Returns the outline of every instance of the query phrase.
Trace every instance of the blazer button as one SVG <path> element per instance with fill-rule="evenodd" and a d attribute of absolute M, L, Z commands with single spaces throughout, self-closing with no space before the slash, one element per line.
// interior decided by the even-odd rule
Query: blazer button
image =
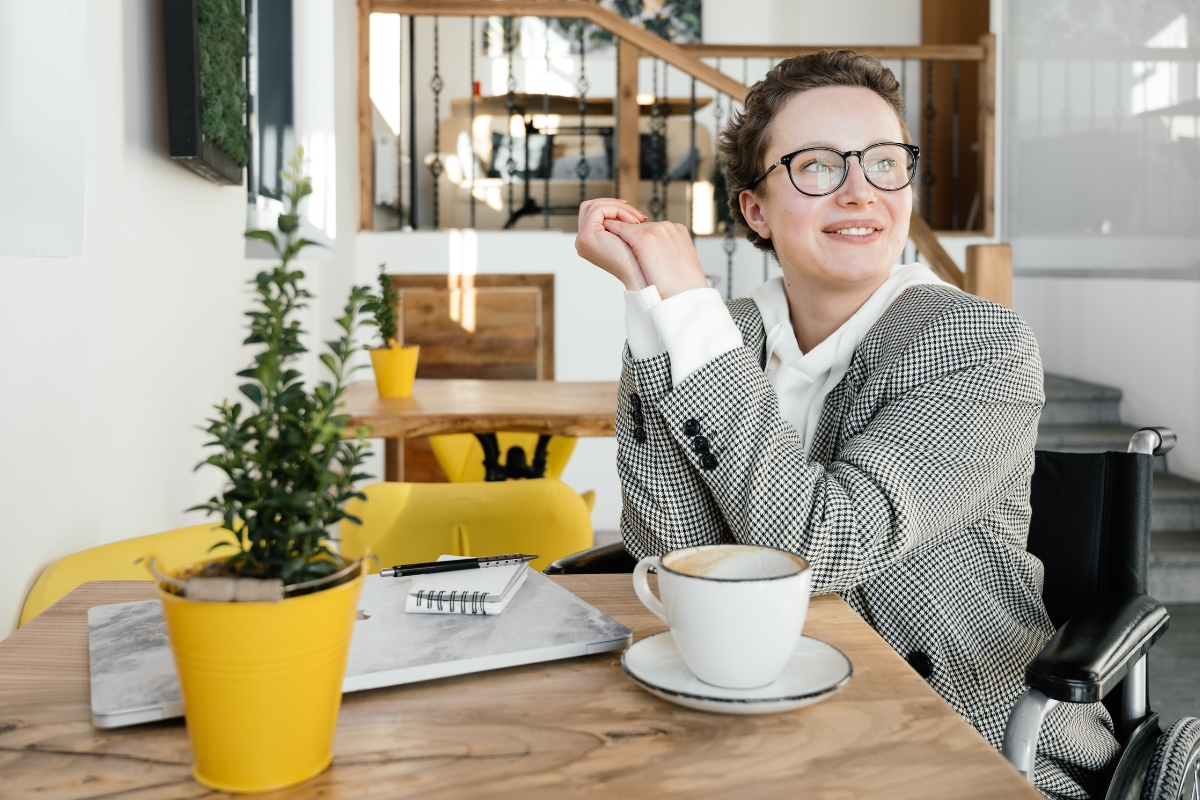
<path fill-rule="evenodd" d="M 684 422 L 683 430 L 685 434 L 690 437 L 696 437 L 701 431 L 701 427 L 699 422 L 694 419 L 689 419 Z"/>
<path fill-rule="evenodd" d="M 692 448 L 696 453 L 701 454 L 708 453 L 710 450 L 710 444 L 708 439 L 703 436 L 697 436 L 692 441 Z"/>
<path fill-rule="evenodd" d="M 910 665 L 922 678 L 927 680 L 932 674 L 933 670 L 933 665 L 931 660 L 928 655 L 920 651 L 914 651 L 908 655 L 907 660 Z"/>
<path fill-rule="evenodd" d="M 634 429 L 633 434 L 634 438 L 639 444 L 645 442 L 647 438 L 647 434 L 643 428 L 639 426 Z"/>
<path fill-rule="evenodd" d="M 704 453 L 700 459 L 701 468 L 707 471 L 713 470 L 719 464 L 716 456 L 711 453 Z"/>
<path fill-rule="evenodd" d="M 640 408 L 635 407 L 631 414 L 633 420 L 636 425 L 640 426 L 644 424 L 644 415 Z"/>
<path fill-rule="evenodd" d="M 629 401 L 632 408 L 636 410 L 641 408 L 642 404 L 640 398 L 638 394 L 635 393 L 630 395 Z"/>

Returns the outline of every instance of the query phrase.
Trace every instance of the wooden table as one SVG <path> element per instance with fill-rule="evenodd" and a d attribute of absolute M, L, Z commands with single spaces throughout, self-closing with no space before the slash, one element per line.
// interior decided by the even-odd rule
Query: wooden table
<path fill-rule="evenodd" d="M 362 381 L 348 388 L 345 408 L 353 417 L 352 426 L 368 425 L 373 428 L 372 436 L 386 439 L 385 480 L 401 480 L 401 438 L 456 433 L 487 433 L 499 431 L 516 431 L 581 437 L 614 436 L 618 382 L 569 382 L 512 380 L 416 379 L 411 398 L 386 399 L 378 397 L 374 382 Z"/>
<path fill-rule="evenodd" d="M 617 652 L 345 695 L 330 769 L 303 785 L 268 795 L 272 798 L 449 798 L 598 796 L 627 798 L 710 797 L 767 798 L 1040 798 L 1024 780 L 838 597 L 814 597 L 805 632 L 841 648 L 852 660 L 855 674 L 846 688 L 823 703 L 785 714 L 757 717 L 724 716 L 679 708 L 649 695 L 622 673 Z M 190 748 L 182 720 L 104 731 L 90 725 L 86 609 L 94 605 L 153 598 L 150 582 L 86 583 L 0 644 L 0 798 L 166 798 L 215 797 L 190 779 Z M 664 627 L 636 599 L 627 576 L 562 576 L 555 580 L 633 629 L 637 639 Z"/>

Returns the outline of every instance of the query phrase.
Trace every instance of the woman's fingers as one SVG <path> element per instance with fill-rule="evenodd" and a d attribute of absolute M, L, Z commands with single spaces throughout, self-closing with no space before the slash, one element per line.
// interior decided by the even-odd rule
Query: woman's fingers
<path fill-rule="evenodd" d="M 681 224 L 667 222 L 632 224 L 614 218 L 603 221 L 603 229 L 618 238 L 631 249 L 641 269 L 646 285 L 655 284 L 664 299 L 684 291 L 695 288 L 706 288 L 708 284 L 698 259 L 687 228 Z"/>
<path fill-rule="evenodd" d="M 606 221 L 623 221 L 630 224 L 636 224 L 646 217 L 623 201 L 610 198 L 588 200 L 580 206 L 579 229 L 576 240 L 577 254 L 618 278 L 628 289 L 635 290 L 643 288 L 647 285 L 638 262 L 631 248 L 619 237 L 606 229 L 604 225 Z"/>
<path fill-rule="evenodd" d="M 599 198 L 586 201 L 580 206 L 580 230 L 587 224 L 598 224 L 607 219 L 618 219 L 630 223 L 637 223 L 647 220 L 646 216 L 623 200 L 611 198 Z"/>

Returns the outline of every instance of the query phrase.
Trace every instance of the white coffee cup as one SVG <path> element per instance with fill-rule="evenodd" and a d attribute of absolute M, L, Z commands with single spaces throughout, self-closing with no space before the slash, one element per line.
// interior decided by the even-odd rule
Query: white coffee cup
<path fill-rule="evenodd" d="M 640 559 L 633 573 L 634 590 L 645 606 L 668 625 L 673 639 L 688 668 L 701 680 L 718 687 L 744 689 L 766 686 L 778 678 L 796 648 L 805 620 L 811 588 L 811 571 L 805 559 L 785 551 L 765 547 L 732 544 L 690 547 Z M 649 567 L 656 567 L 661 601 L 652 594 L 647 577 Z"/>

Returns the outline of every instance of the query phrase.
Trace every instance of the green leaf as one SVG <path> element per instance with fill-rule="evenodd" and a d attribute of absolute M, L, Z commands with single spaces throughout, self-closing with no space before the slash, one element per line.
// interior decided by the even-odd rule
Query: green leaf
<path fill-rule="evenodd" d="M 263 402 L 263 396 L 261 388 L 255 384 L 244 384 L 239 387 L 239 391 L 258 406 L 262 408 Z"/>
<path fill-rule="evenodd" d="M 244 234 L 245 238 L 256 239 L 264 241 L 272 245 L 278 251 L 279 247 L 274 234 L 266 230 L 251 230 Z"/>

